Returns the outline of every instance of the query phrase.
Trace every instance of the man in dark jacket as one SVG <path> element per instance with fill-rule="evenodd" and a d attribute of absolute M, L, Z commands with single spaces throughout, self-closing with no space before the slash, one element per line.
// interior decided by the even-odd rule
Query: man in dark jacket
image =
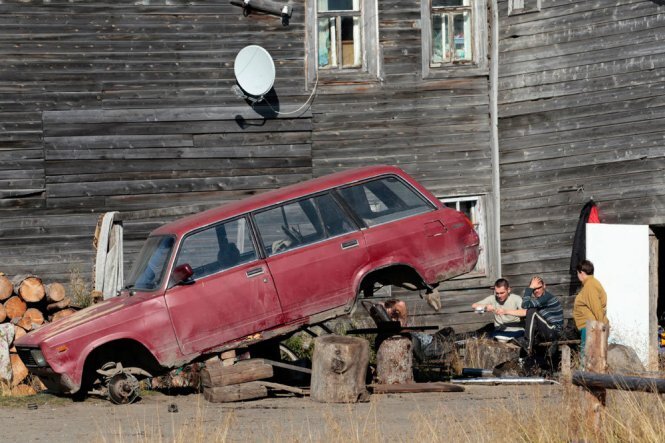
<path fill-rule="evenodd" d="M 525 317 L 525 337 L 520 344 L 531 354 L 536 338 L 540 338 L 546 341 L 556 340 L 559 336 L 563 327 L 563 309 L 561 304 L 557 298 L 546 290 L 546 286 L 544 280 L 538 276 L 534 276 L 531 280 L 529 287 L 525 289 L 524 295 L 522 299 L 522 309 L 502 312 L 496 312 Z"/>

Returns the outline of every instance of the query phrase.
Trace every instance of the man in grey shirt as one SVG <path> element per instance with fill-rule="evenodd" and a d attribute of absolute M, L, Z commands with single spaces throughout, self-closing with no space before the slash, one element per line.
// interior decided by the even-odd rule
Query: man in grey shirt
<path fill-rule="evenodd" d="M 500 314 L 496 311 L 512 310 L 521 309 L 522 301 L 521 297 L 511 293 L 511 289 L 508 280 L 501 278 L 494 283 L 494 294 L 487 297 L 473 304 L 472 307 L 478 312 L 490 312 L 494 313 L 494 330 L 488 336 L 504 341 L 525 335 L 521 317 L 508 314 Z"/>

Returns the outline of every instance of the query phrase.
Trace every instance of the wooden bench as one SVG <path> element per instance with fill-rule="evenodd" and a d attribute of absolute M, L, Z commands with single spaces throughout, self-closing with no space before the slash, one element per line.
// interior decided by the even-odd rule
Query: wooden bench
<path fill-rule="evenodd" d="M 558 350 L 561 354 L 561 377 L 568 380 L 572 378 L 572 373 L 571 352 L 570 345 L 579 345 L 581 341 L 578 338 L 573 340 L 566 340 L 543 342 L 537 344 L 537 346 L 544 347 L 549 347 L 555 345 L 557 346 Z"/>

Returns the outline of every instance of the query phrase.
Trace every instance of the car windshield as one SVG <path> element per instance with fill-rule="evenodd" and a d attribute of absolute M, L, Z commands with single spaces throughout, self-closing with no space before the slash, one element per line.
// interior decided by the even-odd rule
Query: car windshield
<path fill-rule="evenodd" d="M 153 290 L 161 286 L 164 277 L 166 266 L 170 257 L 174 242 L 174 238 L 169 236 L 154 236 L 147 239 L 135 262 L 126 287 L 139 290 Z"/>

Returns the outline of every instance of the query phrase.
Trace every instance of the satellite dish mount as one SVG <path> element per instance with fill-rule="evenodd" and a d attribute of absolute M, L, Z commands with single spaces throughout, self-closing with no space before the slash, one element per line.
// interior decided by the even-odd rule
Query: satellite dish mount
<path fill-rule="evenodd" d="M 242 7 L 244 16 L 248 17 L 253 10 L 264 13 L 281 17 L 281 22 L 283 26 L 288 26 L 292 13 L 292 7 L 287 4 L 282 5 L 272 0 L 231 0 L 230 4 Z"/>

